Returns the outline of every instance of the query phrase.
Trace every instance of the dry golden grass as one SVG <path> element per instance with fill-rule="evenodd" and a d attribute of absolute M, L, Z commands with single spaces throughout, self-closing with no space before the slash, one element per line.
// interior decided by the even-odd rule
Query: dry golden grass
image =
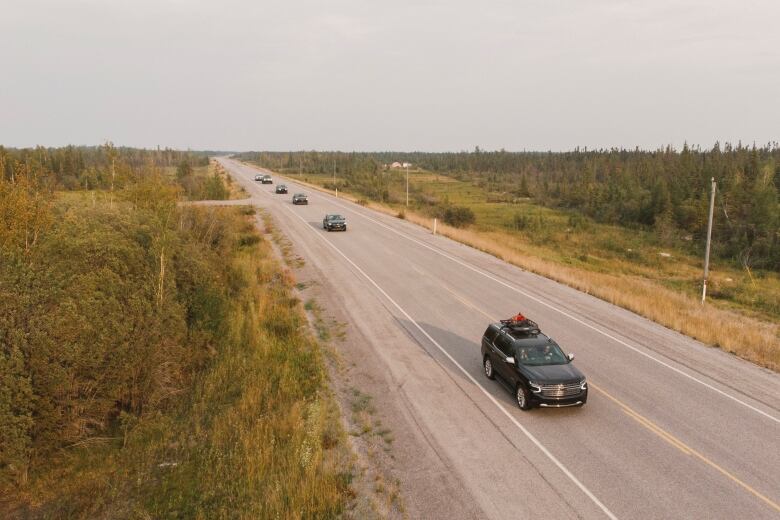
<path fill-rule="evenodd" d="M 702 306 L 698 300 L 638 277 L 613 275 L 588 271 L 547 261 L 541 258 L 522 254 L 521 241 L 503 233 L 480 233 L 468 230 L 453 228 L 445 225 L 438 228 L 438 232 L 453 239 L 491 254 L 503 260 L 543 276 L 557 281 L 629 310 L 709 345 L 716 346 L 750 361 L 775 370 L 780 370 L 780 343 L 778 339 L 780 328 L 776 325 L 710 306 Z M 407 219 L 423 226 L 430 227 L 428 219 L 407 213 Z"/>
<path fill-rule="evenodd" d="M 482 232 L 451 227 L 440 222 L 437 227 L 437 233 L 490 254 L 519 267 L 559 282 L 629 310 L 708 345 L 719 347 L 742 358 L 776 371 L 780 370 L 780 326 L 736 312 L 702 304 L 696 299 L 638 276 L 615 275 L 584 270 L 527 253 L 529 246 L 516 235 L 504 232 Z M 392 216 L 399 216 L 398 208 L 360 199 L 351 194 L 339 192 L 340 197 Z M 404 209 L 403 216 L 406 220 L 430 230 L 434 224 L 429 217 Z M 303 182 L 296 177 L 295 181 L 330 194 L 335 193 L 315 184 Z"/>

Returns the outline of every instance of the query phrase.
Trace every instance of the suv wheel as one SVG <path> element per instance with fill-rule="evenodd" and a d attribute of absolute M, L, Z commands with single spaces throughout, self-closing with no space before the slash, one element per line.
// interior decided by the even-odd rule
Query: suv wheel
<path fill-rule="evenodd" d="M 516 400 L 518 405 L 521 410 L 529 410 L 531 406 L 530 405 L 528 393 L 523 384 L 518 384 L 516 391 Z"/>
<path fill-rule="evenodd" d="M 493 380 L 495 379 L 495 374 L 493 368 L 492 363 L 489 357 L 487 356 L 486 355 L 483 361 L 483 365 L 485 374 L 488 379 Z"/>

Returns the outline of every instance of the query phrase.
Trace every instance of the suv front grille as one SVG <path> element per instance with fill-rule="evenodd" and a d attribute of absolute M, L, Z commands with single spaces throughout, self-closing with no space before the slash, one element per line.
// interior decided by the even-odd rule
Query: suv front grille
<path fill-rule="evenodd" d="M 540 385 L 541 391 L 539 395 L 546 398 L 563 398 L 580 394 L 582 391 L 581 382 L 573 382 L 575 383 L 558 384 Z"/>

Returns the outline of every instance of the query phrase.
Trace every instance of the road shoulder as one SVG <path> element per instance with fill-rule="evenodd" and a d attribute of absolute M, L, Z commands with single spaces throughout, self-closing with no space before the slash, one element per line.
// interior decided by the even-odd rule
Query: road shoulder
<path fill-rule="evenodd" d="M 297 281 L 296 288 L 307 311 L 312 329 L 323 343 L 332 389 L 342 412 L 342 419 L 355 455 L 355 467 L 352 486 L 356 494 L 349 516 L 356 518 L 478 518 L 482 516 L 476 501 L 458 478 L 431 436 L 415 418 L 405 393 L 399 390 L 400 385 L 376 355 L 376 338 L 368 338 L 349 311 L 344 308 L 344 302 L 326 274 L 310 262 L 302 262 L 305 253 L 276 227 L 277 254 L 287 259 Z M 264 231 L 270 236 L 269 221 L 266 212 Z"/>

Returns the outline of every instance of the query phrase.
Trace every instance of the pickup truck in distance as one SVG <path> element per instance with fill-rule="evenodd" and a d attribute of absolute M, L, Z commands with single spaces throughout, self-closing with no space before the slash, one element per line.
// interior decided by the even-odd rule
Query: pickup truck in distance
<path fill-rule="evenodd" d="M 490 324 L 482 337 L 481 348 L 484 372 L 488 379 L 500 379 L 515 396 L 518 405 L 523 411 L 535 406 L 554 407 L 583 406 L 587 401 L 588 390 L 585 376 L 572 364 L 573 354 L 565 354 L 556 342 L 541 332 L 536 324 L 528 320 L 534 327 L 517 327 L 505 322 Z"/>

